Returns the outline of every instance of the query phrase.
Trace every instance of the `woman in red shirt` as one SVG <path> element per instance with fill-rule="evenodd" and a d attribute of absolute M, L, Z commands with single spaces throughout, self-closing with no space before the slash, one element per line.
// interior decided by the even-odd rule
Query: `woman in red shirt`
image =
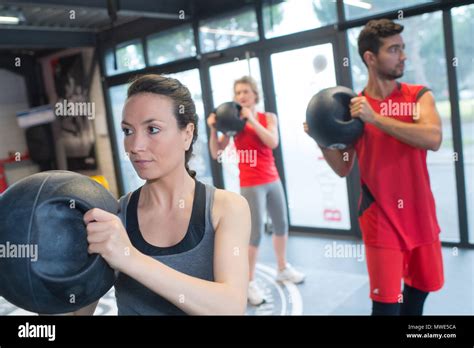
<path fill-rule="evenodd" d="M 277 281 L 290 281 L 294 283 L 301 283 L 306 276 L 302 273 L 297 271 L 286 262 L 286 244 L 288 233 L 287 208 L 283 189 L 275 163 L 272 150 L 279 145 L 278 123 L 276 114 L 256 111 L 256 106 L 259 100 L 259 94 L 256 82 L 252 77 L 244 76 L 234 82 L 234 101 L 242 106 L 241 118 L 247 119 L 244 129 L 234 137 L 235 146 L 237 151 L 232 157 L 238 159 L 241 194 L 246 198 L 250 206 L 252 223 L 249 253 L 250 282 L 248 292 L 248 301 L 255 306 L 264 303 L 265 299 L 261 290 L 253 280 L 259 244 L 264 227 L 265 213 L 269 215 L 273 224 L 273 243 L 278 265 Z M 215 113 L 210 113 L 207 122 L 211 130 L 210 143 L 211 156 L 215 159 L 224 161 L 223 152 L 229 143 L 230 137 L 224 134 L 218 135 L 215 126 Z"/>

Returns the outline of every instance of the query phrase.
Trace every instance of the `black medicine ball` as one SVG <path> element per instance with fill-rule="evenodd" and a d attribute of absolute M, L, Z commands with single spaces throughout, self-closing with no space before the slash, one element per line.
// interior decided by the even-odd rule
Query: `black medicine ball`
<path fill-rule="evenodd" d="M 46 314 L 55 314 L 75 311 L 98 300 L 111 288 L 115 281 L 115 273 L 100 255 L 88 253 L 87 233 L 83 218 L 84 213 L 91 208 L 99 208 L 115 214 L 119 211 L 117 200 L 102 186 L 88 177 L 68 171 L 48 171 L 32 175 L 19 181 L 7 189 L 0 197 L 0 248 L 4 248 L 0 260 L 0 295 L 15 305 L 29 311 Z"/>
<path fill-rule="evenodd" d="M 362 134 L 364 127 L 364 123 L 359 119 L 352 118 L 350 114 L 350 100 L 357 96 L 351 89 L 341 86 L 337 86 L 322 90 L 312 97 L 308 105 L 306 113 L 306 120 L 309 130 L 308 134 L 321 146 L 333 149 L 344 149 L 351 145 L 353 145 Z"/>
<path fill-rule="evenodd" d="M 246 120 L 240 118 L 240 112 L 242 108 L 240 105 L 234 102 L 227 102 L 218 106 L 215 111 L 216 117 L 216 129 L 230 136 L 239 133 L 245 126 Z"/>

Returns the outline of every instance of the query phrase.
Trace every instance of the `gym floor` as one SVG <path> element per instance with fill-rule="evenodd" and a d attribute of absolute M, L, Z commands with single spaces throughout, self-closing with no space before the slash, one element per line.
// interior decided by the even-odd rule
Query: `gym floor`
<path fill-rule="evenodd" d="M 288 284 L 279 285 L 273 281 L 274 271 L 276 264 L 270 235 L 265 234 L 262 239 L 256 278 L 265 291 L 268 302 L 258 307 L 248 306 L 248 315 L 277 315 L 281 314 L 326 315 L 369 315 L 371 310 L 371 302 L 368 297 L 369 287 L 367 272 L 361 241 L 331 236 L 324 237 L 296 232 L 291 232 L 288 245 L 288 260 L 293 266 L 306 273 L 307 277 L 305 283 L 295 286 Z M 445 278 L 445 286 L 440 291 L 430 294 L 425 305 L 425 315 L 473 315 L 474 308 L 474 250 L 460 250 L 449 247 L 443 247 Z M 117 315 L 113 289 L 100 302 L 96 315 Z M 14 306 L 0 298 L 0 315 L 25 315 L 32 314 Z"/>
<path fill-rule="evenodd" d="M 289 239 L 288 252 L 288 261 L 306 273 L 307 278 L 304 284 L 298 285 L 303 301 L 303 314 L 330 315 L 363 315 L 370 314 L 371 308 L 371 302 L 369 298 L 369 286 L 365 259 L 358 254 L 351 257 L 329 257 L 327 250 L 336 245 L 345 247 L 349 244 L 356 250 L 360 249 L 362 244 L 360 240 L 351 240 L 330 236 L 326 238 L 313 236 L 305 233 L 292 232 Z M 430 294 L 426 302 L 424 311 L 424 315 L 474 315 L 474 250 L 456 249 L 449 247 L 443 247 L 443 255 L 445 278 L 445 285 L 440 291 Z M 262 240 L 259 262 L 276 267 L 270 235 L 266 235 Z"/>

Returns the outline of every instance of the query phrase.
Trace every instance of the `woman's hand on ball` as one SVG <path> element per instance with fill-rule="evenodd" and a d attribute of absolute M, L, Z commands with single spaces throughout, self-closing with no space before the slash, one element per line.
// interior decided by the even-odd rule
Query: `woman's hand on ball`
<path fill-rule="evenodd" d="M 123 271 L 125 267 L 131 264 L 131 260 L 138 252 L 131 243 L 127 233 L 119 217 L 101 209 L 95 208 L 86 212 L 83 219 L 87 230 L 87 240 L 89 244 L 88 252 L 100 254 L 107 262 L 111 267 L 119 271 Z"/>
<path fill-rule="evenodd" d="M 241 119 L 246 119 L 247 121 L 248 122 L 253 123 L 256 119 L 251 109 L 247 107 L 242 107 L 240 114 L 241 115 Z"/>

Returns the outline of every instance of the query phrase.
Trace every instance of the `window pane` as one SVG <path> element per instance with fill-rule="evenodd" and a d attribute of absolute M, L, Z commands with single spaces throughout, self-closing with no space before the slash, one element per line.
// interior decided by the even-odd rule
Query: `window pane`
<path fill-rule="evenodd" d="M 358 52 L 358 46 L 357 42 L 361 29 L 363 28 L 360 27 L 347 30 L 347 35 L 349 47 L 350 61 L 351 71 L 353 83 L 354 91 L 357 93 L 363 89 L 368 79 L 368 72 L 367 68 L 364 64 Z"/>
<path fill-rule="evenodd" d="M 264 5 L 263 10 L 263 17 L 265 32 L 265 37 L 270 38 L 307 30 L 316 28 L 337 22 L 336 2 L 324 0 L 287 0 L 276 3 L 272 0 L 267 0 Z"/>
<path fill-rule="evenodd" d="M 193 147 L 193 155 L 189 163 L 190 169 L 195 170 L 197 179 L 208 184 L 213 185 L 213 181 L 210 163 L 210 159 L 208 147 L 208 143 L 206 129 L 206 120 L 204 114 L 204 107 L 202 99 L 202 93 L 200 81 L 200 77 L 198 69 L 194 69 L 186 71 L 180 72 L 174 74 L 170 74 L 169 76 L 177 79 L 188 88 L 195 103 L 198 116 L 198 137 Z"/>
<path fill-rule="evenodd" d="M 474 5 L 470 5 L 451 9 L 453 20 L 455 55 L 457 59 L 456 66 L 458 88 L 460 101 L 461 126 L 463 146 L 464 164 L 466 190 L 468 224 L 469 230 L 469 241 L 474 244 L 474 139 L 474 74 L 473 65 L 474 43 L 473 39 L 474 35 Z"/>
<path fill-rule="evenodd" d="M 196 54 L 196 49 L 194 41 L 193 31 L 191 25 L 164 32 L 148 37 L 147 41 L 148 59 L 150 65 L 158 65 L 185 58 L 195 56 Z"/>
<path fill-rule="evenodd" d="M 121 126 L 123 106 L 126 100 L 128 84 L 122 84 L 124 85 L 119 85 L 109 88 L 109 94 L 112 108 L 113 124 L 116 136 L 116 143 L 118 150 L 120 170 L 122 175 L 125 193 L 133 191 L 145 183 L 137 174 L 124 149 L 124 135 Z"/>
<path fill-rule="evenodd" d="M 344 0 L 345 19 L 351 19 L 374 15 L 380 13 L 406 8 L 425 3 L 434 2 L 431 0 L 400 0 L 396 1 L 382 0 Z"/>
<path fill-rule="evenodd" d="M 332 45 L 328 43 L 321 45 L 274 54 L 270 57 L 272 63 L 282 148 L 291 225 L 325 228 L 342 229 L 351 229 L 346 179 L 338 177 L 330 168 L 316 144 L 303 130 L 307 105 L 312 96 L 322 89 L 336 85 L 336 79 Z M 326 62 L 318 68 L 315 64 L 315 60 Z"/>
<path fill-rule="evenodd" d="M 259 64 L 258 58 L 250 58 L 252 59 L 238 61 L 217 65 L 210 67 L 210 72 L 213 101 L 214 106 L 216 107 L 225 102 L 232 101 L 234 97 L 233 88 L 233 84 L 235 80 L 245 75 L 251 75 L 257 82 L 260 94 L 260 100 L 258 105 L 256 106 L 257 110 L 264 110 L 263 103 L 263 91 L 261 87 L 261 82 Z M 238 164 L 233 160 L 236 149 L 232 138 L 229 144 L 221 157 L 223 159 L 222 164 L 225 189 L 238 193 L 240 193 L 239 173 Z"/>
<path fill-rule="evenodd" d="M 248 10 L 238 14 L 216 19 L 205 20 L 200 23 L 199 33 L 201 48 L 204 53 L 218 50 L 222 50 L 231 47 L 237 46 L 259 40 L 257 25 L 256 15 L 254 10 Z"/>
<path fill-rule="evenodd" d="M 140 41 L 135 41 L 116 47 L 116 68 L 114 65 L 114 60 L 113 51 L 109 50 L 106 54 L 106 67 L 107 75 L 112 75 L 128 71 L 131 71 L 141 69 L 145 67 L 143 47 Z"/>
<path fill-rule="evenodd" d="M 405 53 L 407 57 L 405 73 L 401 81 L 409 83 L 424 85 L 432 89 L 436 102 L 436 107 L 440 114 L 443 128 L 443 142 L 438 152 L 428 151 L 427 160 L 431 186 L 435 199 L 438 219 L 441 229 L 441 240 L 446 241 L 459 242 L 459 230 L 456 185 L 453 157 L 453 147 L 451 121 L 451 114 L 447 76 L 441 11 L 407 18 L 399 23 L 404 25 L 404 30 L 401 34 L 406 45 Z M 361 28 L 356 28 L 348 31 L 350 47 L 351 68 L 354 87 L 357 92 L 363 89 L 367 81 L 367 70 L 360 57 L 357 50 L 357 38 Z"/>

